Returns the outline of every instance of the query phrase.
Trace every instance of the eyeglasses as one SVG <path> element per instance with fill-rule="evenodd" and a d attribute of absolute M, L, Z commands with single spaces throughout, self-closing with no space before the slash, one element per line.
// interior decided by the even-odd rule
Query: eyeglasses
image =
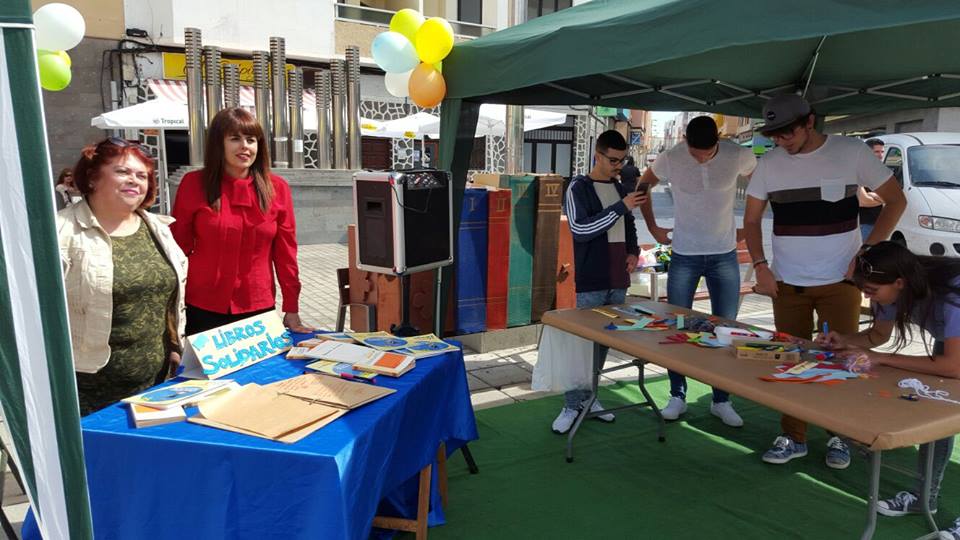
<path fill-rule="evenodd" d="M 763 135 L 775 142 L 782 140 L 791 140 L 796 136 L 798 128 L 802 126 L 794 124 L 788 128 L 781 131 L 778 131 Z"/>
<path fill-rule="evenodd" d="M 98 148 L 108 143 L 121 148 L 126 148 L 130 147 L 137 148 L 149 157 L 151 156 L 151 151 L 137 141 L 132 141 L 114 137 L 109 137 L 97 145 Z"/>
<path fill-rule="evenodd" d="M 627 160 L 627 155 L 622 158 L 617 158 L 611 157 L 598 150 L 596 152 L 600 155 L 607 159 L 611 165 L 616 166 L 622 164 Z"/>

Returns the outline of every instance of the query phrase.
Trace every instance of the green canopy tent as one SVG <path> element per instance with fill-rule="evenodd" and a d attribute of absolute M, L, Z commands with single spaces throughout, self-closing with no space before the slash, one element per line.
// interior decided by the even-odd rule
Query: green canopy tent
<path fill-rule="evenodd" d="M 764 0 L 595 0 L 455 46 L 443 64 L 448 93 L 442 107 L 440 165 L 454 175 L 454 220 L 457 225 L 479 103 L 528 105 L 588 105 L 650 110 L 689 110 L 758 117 L 765 99 L 782 92 L 803 92 L 819 113 L 835 115 L 926 107 L 960 106 L 960 57 L 955 54 L 960 28 L 960 3 L 955 0 L 877 0 L 869 2 L 842 0 L 809 0 L 789 3 Z"/>
<path fill-rule="evenodd" d="M 66 305 L 54 216 L 53 188 L 37 68 L 30 2 L 26 0 L 3 0 L 0 4 L 0 413 L 14 441 L 11 451 L 19 468 L 32 508 L 44 538 L 92 539 L 92 530 Z"/>

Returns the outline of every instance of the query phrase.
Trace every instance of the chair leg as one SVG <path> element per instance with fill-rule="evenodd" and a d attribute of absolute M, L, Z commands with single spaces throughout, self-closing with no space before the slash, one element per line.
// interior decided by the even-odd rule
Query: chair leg
<path fill-rule="evenodd" d="M 438 465 L 437 469 L 438 483 L 443 508 L 446 509 L 448 502 L 447 464 L 447 458 L 446 454 L 445 443 L 441 442 L 437 452 L 437 461 Z"/>
<path fill-rule="evenodd" d="M 338 308 L 338 313 L 337 317 L 336 330 L 338 332 L 343 332 L 345 323 L 345 316 L 347 305 L 340 304 Z"/>
<path fill-rule="evenodd" d="M 397 530 L 415 533 L 416 540 L 426 540 L 427 536 L 432 464 L 429 464 L 419 472 L 418 502 L 416 519 L 412 519 L 376 516 L 373 521 L 373 527 L 393 530 Z"/>
<path fill-rule="evenodd" d="M 15 530 L 2 508 L 0 508 L 0 527 L 3 531 L 6 537 L 10 540 L 17 540 L 18 537 Z"/>

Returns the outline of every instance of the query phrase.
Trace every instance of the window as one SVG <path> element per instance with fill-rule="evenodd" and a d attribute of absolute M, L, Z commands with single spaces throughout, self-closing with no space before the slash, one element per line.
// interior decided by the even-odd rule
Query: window
<path fill-rule="evenodd" d="M 482 0 L 458 0 L 458 21 L 478 24 L 482 24 L 482 17 L 483 9 Z"/>
<path fill-rule="evenodd" d="M 531 20 L 540 16 L 546 15 L 572 6 L 572 0 L 527 0 L 527 20 Z"/>
<path fill-rule="evenodd" d="M 568 179 L 571 175 L 573 162 L 573 127 L 551 127 L 525 133 L 524 154 L 524 171 L 538 173 L 555 173 Z"/>
<path fill-rule="evenodd" d="M 902 164 L 903 162 L 902 153 L 900 149 L 896 147 L 892 147 L 887 150 L 884 160 L 884 164 L 892 170 L 894 176 L 897 180 L 901 187 L 903 187 L 903 179 Z"/>
<path fill-rule="evenodd" d="M 960 187 L 960 180 L 956 172 L 960 166 L 960 146 L 950 145 L 925 145 L 911 147 L 907 149 L 909 178 L 913 186 L 943 187 L 954 188 Z"/>

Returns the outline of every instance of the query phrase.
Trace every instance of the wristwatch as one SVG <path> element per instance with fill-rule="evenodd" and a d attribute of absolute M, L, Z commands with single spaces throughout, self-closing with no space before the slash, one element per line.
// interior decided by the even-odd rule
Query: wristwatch
<path fill-rule="evenodd" d="M 755 270 L 759 265 L 764 264 L 768 264 L 768 260 L 764 258 L 753 262 L 752 266 Z"/>

